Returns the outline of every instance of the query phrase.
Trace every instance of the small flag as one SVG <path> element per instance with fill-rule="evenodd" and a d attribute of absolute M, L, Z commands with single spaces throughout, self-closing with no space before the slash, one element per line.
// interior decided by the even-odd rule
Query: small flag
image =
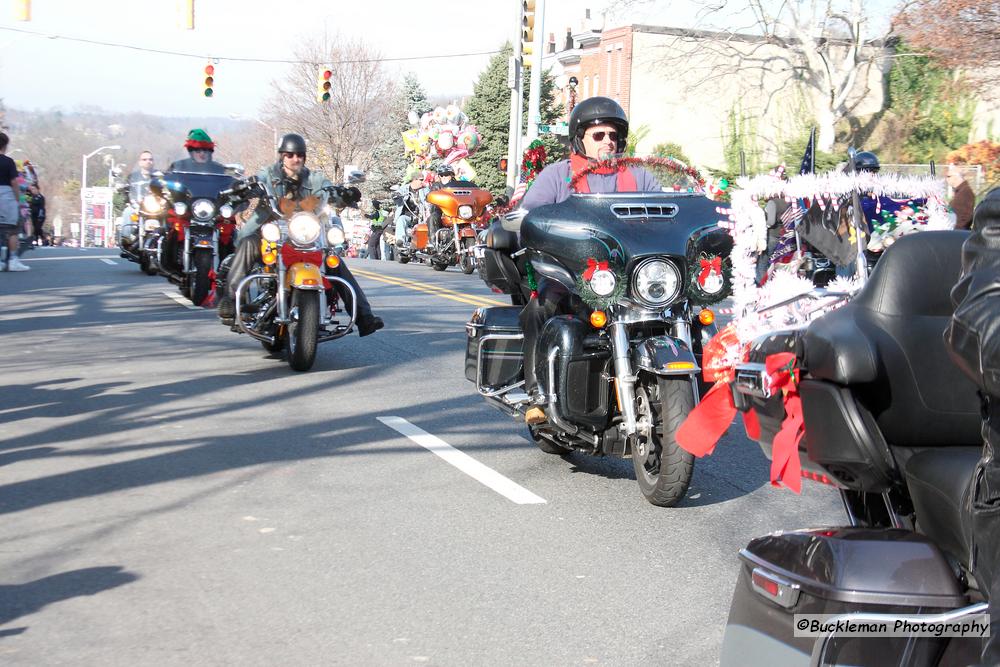
<path fill-rule="evenodd" d="M 810 134 L 810 137 L 803 156 L 800 168 L 800 174 L 810 174 L 815 173 L 815 144 L 816 128 L 812 127 Z"/>

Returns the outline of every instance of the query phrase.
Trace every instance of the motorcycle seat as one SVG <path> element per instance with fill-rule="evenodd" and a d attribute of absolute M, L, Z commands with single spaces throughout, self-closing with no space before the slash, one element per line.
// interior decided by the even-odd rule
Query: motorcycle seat
<path fill-rule="evenodd" d="M 961 267 L 961 248 L 968 234 L 960 231 L 926 231 L 901 238 L 885 252 L 868 282 L 850 303 L 814 321 L 803 336 L 805 364 L 811 378 L 850 387 L 853 395 L 874 417 L 888 444 L 909 447 L 979 444 L 979 403 L 973 383 L 951 362 L 942 338 L 953 311 L 949 292 L 958 279 Z"/>
<path fill-rule="evenodd" d="M 927 449 L 915 454 L 907 461 L 905 471 L 906 480 L 917 518 L 918 530 L 932 539 L 940 548 L 953 556 L 963 565 L 967 567 L 969 562 L 969 518 L 965 509 L 970 484 L 977 463 L 981 457 L 982 447 L 969 446 Z"/>

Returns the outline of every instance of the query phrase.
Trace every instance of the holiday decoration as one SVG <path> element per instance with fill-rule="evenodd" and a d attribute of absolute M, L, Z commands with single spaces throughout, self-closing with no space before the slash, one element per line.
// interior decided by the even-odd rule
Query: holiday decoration
<path fill-rule="evenodd" d="M 477 151 L 481 144 L 481 138 L 475 126 L 467 125 L 468 118 L 455 104 L 439 107 L 418 117 L 415 111 L 408 112 L 408 120 L 414 127 L 401 133 L 403 140 L 405 153 L 412 158 L 410 169 L 424 170 L 431 169 L 438 159 L 444 164 L 452 166 L 457 180 L 464 181 L 474 181 L 477 173 L 466 159 Z"/>
<path fill-rule="evenodd" d="M 576 285 L 582 300 L 594 310 L 603 310 L 620 301 L 625 294 L 626 282 L 623 272 L 616 267 L 612 267 L 608 261 L 599 261 L 592 257 L 586 259 L 587 267 L 577 279 Z"/>
<path fill-rule="evenodd" d="M 529 186 L 544 167 L 546 160 L 546 150 L 544 145 L 540 140 L 536 139 L 529 144 L 528 148 L 524 153 L 521 166 L 521 180 Z"/>
<path fill-rule="evenodd" d="M 702 191 L 705 187 L 705 180 L 698 170 L 683 163 L 673 158 L 654 158 L 615 157 L 605 160 L 591 163 L 587 167 L 572 174 L 569 179 L 570 190 L 575 190 L 580 180 L 593 173 L 624 170 L 632 166 L 662 168 L 672 173 L 685 175 L 694 181 L 697 185 L 697 190 Z M 688 187 L 686 191 L 695 191 L 695 187 Z M 678 191 L 681 186 L 675 186 Z"/>
<path fill-rule="evenodd" d="M 703 253 L 692 262 L 688 283 L 688 296 L 692 302 L 701 305 L 710 305 L 721 302 L 732 295 L 732 266 L 729 258 Z"/>

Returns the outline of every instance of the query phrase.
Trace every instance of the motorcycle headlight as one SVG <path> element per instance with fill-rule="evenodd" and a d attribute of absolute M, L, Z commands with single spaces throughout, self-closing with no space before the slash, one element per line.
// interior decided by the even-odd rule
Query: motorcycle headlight
<path fill-rule="evenodd" d="M 292 216 L 288 224 L 288 234 L 293 243 L 300 245 L 310 245 L 316 242 L 319 237 L 321 230 L 321 225 L 319 220 L 316 215 L 306 212 L 301 212 Z"/>
<path fill-rule="evenodd" d="M 633 280 L 633 295 L 648 306 L 658 307 L 666 305 L 675 299 L 679 295 L 681 284 L 681 278 L 680 271 L 674 263 L 660 259 L 651 259 L 643 262 L 635 269 Z"/>
<path fill-rule="evenodd" d="M 188 209 L 187 204 L 183 202 L 178 202 L 173 205 L 173 210 L 176 215 L 181 216 L 185 215 Z"/>
<path fill-rule="evenodd" d="M 147 212 L 153 214 L 159 213 L 162 208 L 162 204 L 160 198 L 151 193 L 145 196 L 142 200 L 142 209 Z"/>
<path fill-rule="evenodd" d="M 345 232 L 340 227 L 334 226 L 327 231 L 327 241 L 330 246 L 333 247 L 344 244 L 346 240 Z"/>
<path fill-rule="evenodd" d="M 160 226 L 160 222 L 155 219 L 146 219 L 144 222 L 144 227 L 145 231 L 156 231 Z"/>
<path fill-rule="evenodd" d="M 214 203 L 207 199 L 197 199 L 192 206 L 192 217 L 199 221 L 206 221 L 212 218 L 215 213 L 215 207 Z"/>
<path fill-rule="evenodd" d="M 260 229 L 261 234 L 264 239 L 269 242 L 274 243 L 280 240 L 281 236 L 281 232 L 279 226 L 274 223 L 267 223 L 262 225 Z"/>
<path fill-rule="evenodd" d="M 225 218 L 232 218 L 234 211 L 233 207 L 229 204 L 223 204 L 219 210 L 220 215 Z"/>
<path fill-rule="evenodd" d="M 473 210 L 472 206 L 468 205 L 461 205 L 458 209 L 458 215 L 463 219 L 471 219 L 473 216 Z"/>
<path fill-rule="evenodd" d="M 617 280 L 614 274 L 608 270 L 596 270 L 592 276 L 589 282 L 590 287 L 597 295 L 602 297 L 607 296 L 613 293 L 617 284 Z"/>

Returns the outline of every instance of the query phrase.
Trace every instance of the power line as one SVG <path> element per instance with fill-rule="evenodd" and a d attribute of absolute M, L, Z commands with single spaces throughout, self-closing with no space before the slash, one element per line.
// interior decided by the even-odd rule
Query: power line
<path fill-rule="evenodd" d="M 63 40 L 73 42 L 159 54 L 202 59 L 208 58 L 214 61 L 247 62 L 282 64 L 305 64 L 312 65 L 327 64 L 331 65 L 368 63 L 467 57 L 498 54 L 500 50 L 451 54 L 417 56 L 386 58 L 376 58 L 334 61 L 321 63 L 311 61 L 280 59 L 210 56 L 203 54 L 149 48 L 134 45 L 110 42 L 31 31 L 12 27 L 0 26 L 0 30 L 56 40 Z"/>

